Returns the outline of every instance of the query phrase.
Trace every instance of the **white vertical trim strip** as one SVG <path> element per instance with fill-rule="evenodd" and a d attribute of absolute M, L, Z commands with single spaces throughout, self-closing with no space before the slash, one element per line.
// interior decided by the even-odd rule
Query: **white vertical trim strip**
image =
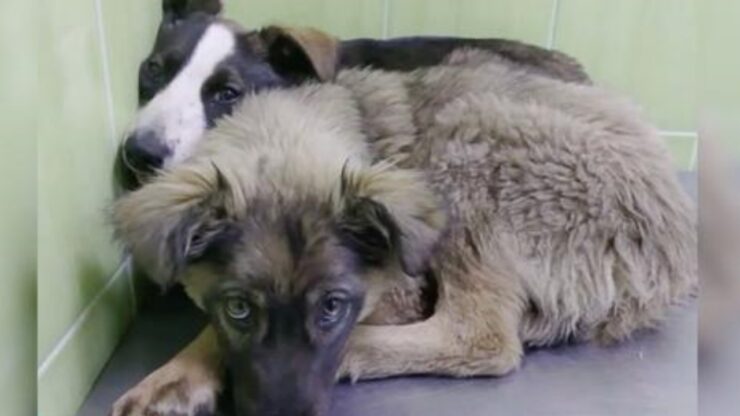
<path fill-rule="evenodd" d="M 93 298 L 82 311 L 77 318 L 57 343 L 49 354 L 44 359 L 37 369 L 37 379 L 41 379 L 53 362 L 62 352 L 66 346 L 71 340 L 80 330 L 87 320 L 93 309 L 106 293 L 120 277 L 123 273 L 128 262 L 122 262 L 105 285 Z"/>
<path fill-rule="evenodd" d="M 113 98 L 113 93 L 110 68 L 110 60 L 103 16 L 103 11 L 102 0 L 94 0 L 94 5 L 96 17 L 96 27 L 98 35 L 105 92 L 107 114 L 110 139 L 114 150 L 119 146 L 118 127 L 116 124 L 115 111 L 115 106 Z M 135 314 L 137 304 L 134 286 L 133 276 L 129 265 L 125 266 L 127 276 L 129 283 L 130 300 L 133 310 Z M 130 258 L 126 257 L 123 261 L 124 265 L 130 262 Z"/>
<path fill-rule="evenodd" d="M 697 169 L 698 160 L 699 144 L 699 136 L 697 135 L 694 141 L 694 145 L 691 156 L 690 161 L 690 165 L 689 167 L 692 171 Z"/>
<path fill-rule="evenodd" d="M 549 25 L 548 31 L 548 35 L 546 47 L 549 49 L 554 49 L 556 37 L 557 33 L 557 28 L 560 6 L 560 0 L 552 0 L 552 6 Z"/>
<path fill-rule="evenodd" d="M 113 99 L 112 84 L 110 74 L 109 56 L 107 42 L 103 20 L 103 16 L 101 0 L 94 0 L 94 5 L 96 17 L 96 27 L 98 35 L 101 58 L 101 67 L 103 74 L 103 79 L 107 112 L 109 131 L 109 137 L 114 149 L 118 146 L 117 133 L 117 128 L 115 120 L 115 112 Z"/>
<path fill-rule="evenodd" d="M 128 264 L 127 267 L 127 271 L 129 287 L 130 292 L 131 296 L 132 310 L 134 315 L 136 315 L 138 311 L 138 305 L 136 289 L 135 284 L 135 277 L 133 271 L 133 263 L 130 257 L 126 259 Z"/>
<path fill-rule="evenodd" d="M 133 262 L 132 258 L 130 254 L 126 254 L 123 259 L 122 262 L 124 266 L 124 270 L 127 276 L 128 286 L 133 314 L 135 315 L 137 312 L 137 306 L 138 308 L 136 293 L 133 271 Z"/>

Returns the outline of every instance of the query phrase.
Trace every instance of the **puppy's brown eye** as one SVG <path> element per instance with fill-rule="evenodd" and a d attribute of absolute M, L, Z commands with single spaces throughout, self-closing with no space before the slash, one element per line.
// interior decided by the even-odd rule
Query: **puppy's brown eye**
<path fill-rule="evenodd" d="M 329 298 L 324 302 L 323 306 L 323 310 L 325 315 L 331 317 L 338 315 L 341 309 L 341 305 L 342 303 L 339 299 L 335 298 Z"/>
<path fill-rule="evenodd" d="M 232 319 L 242 321 L 248 319 L 251 315 L 251 309 L 248 302 L 244 299 L 240 297 L 232 297 L 227 299 L 225 305 L 225 309 L 228 316 Z"/>
<path fill-rule="evenodd" d="M 318 321 L 319 326 L 326 329 L 336 324 L 342 320 L 346 314 L 348 303 L 346 296 L 340 292 L 334 292 L 326 295 L 322 300 L 320 304 L 320 315 Z"/>

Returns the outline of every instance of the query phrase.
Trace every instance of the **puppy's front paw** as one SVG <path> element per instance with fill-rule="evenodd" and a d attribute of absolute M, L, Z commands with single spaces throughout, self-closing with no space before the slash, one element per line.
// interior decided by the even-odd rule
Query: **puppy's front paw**
<path fill-rule="evenodd" d="M 376 374 L 376 370 L 379 370 L 378 365 L 382 359 L 380 352 L 371 347 L 352 344 L 344 355 L 336 375 L 336 380 L 348 380 L 353 383 L 361 379 L 369 379 L 381 377 L 383 376 Z"/>
<path fill-rule="evenodd" d="M 357 382 L 360 378 L 362 373 L 359 367 L 359 363 L 354 360 L 347 354 L 341 364 L 337 372 L 335 377 L 336 381 L 344 380 L 348 380 L 352 383 Z"/>
<path fill-rule="evenodd" d="M 184 367 L 168 364 L 154 372 L 116 401 L 111 412 L 110 416 L 209 416 L 215 413 L 217 397 L 220 390 L 220 385 L 218 379 L 198 371 Z"/>

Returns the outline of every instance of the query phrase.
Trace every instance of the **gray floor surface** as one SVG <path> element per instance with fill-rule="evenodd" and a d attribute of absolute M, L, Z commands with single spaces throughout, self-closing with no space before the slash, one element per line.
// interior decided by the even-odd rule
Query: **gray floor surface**
<path fill-rule="evenodd" d="M 571 345 L 528 352 L 521 370 L 507 377 L 459 380 L 431 377 L 413 377 L 340 385 L 336 388 L 331 416 L 403 416 L 418 415 L 441 416 L 487 416 L 491 415 L 530 416 L 696 416 L 697 362 L 697 310 L 695 302 L 675 311 L 659 331 L 638 335 L 632 340 L 611 348 L 601 348 L 590 345 Z M 192 338 L 204 324 L 204 318 L 181 293 L 175 292 L 154 302 L 141 313 L 101 374 L 78 416 L 99 416 L 107 414 L 114 400 L 169 358 Z M 692 194 L 696 194 L 695 178 L 690 175 L 682 175 L 682 180 Z"/>

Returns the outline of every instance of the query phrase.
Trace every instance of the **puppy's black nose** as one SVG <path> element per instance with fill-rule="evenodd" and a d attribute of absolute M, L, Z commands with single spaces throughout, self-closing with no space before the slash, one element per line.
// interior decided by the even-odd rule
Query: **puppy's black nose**
<path fill-rule="evenodd" d="M 122 150 L 125 165 L 138 174 L 149 174 L 162 167 L 166 158 L 170 153 L 170 151 L 160 138 L 156 135 L 150 132 L 141 132 L 133 134 L 127 138 Z"/>
<path fill-rule="evenodd" d="M 169 150 L 154 134 L 146 133 L 138 133 L 129 136 L 121 147 L 119 147 L 116 157 L 114 171 L 115 178 L 117 185 L 116 189 L 124 191 L 132 191 L 139 188 L 142 184 L 142 180 L 149 176 L 157 169 L 163 167 L 164 161 L 170 154 Z"/>

